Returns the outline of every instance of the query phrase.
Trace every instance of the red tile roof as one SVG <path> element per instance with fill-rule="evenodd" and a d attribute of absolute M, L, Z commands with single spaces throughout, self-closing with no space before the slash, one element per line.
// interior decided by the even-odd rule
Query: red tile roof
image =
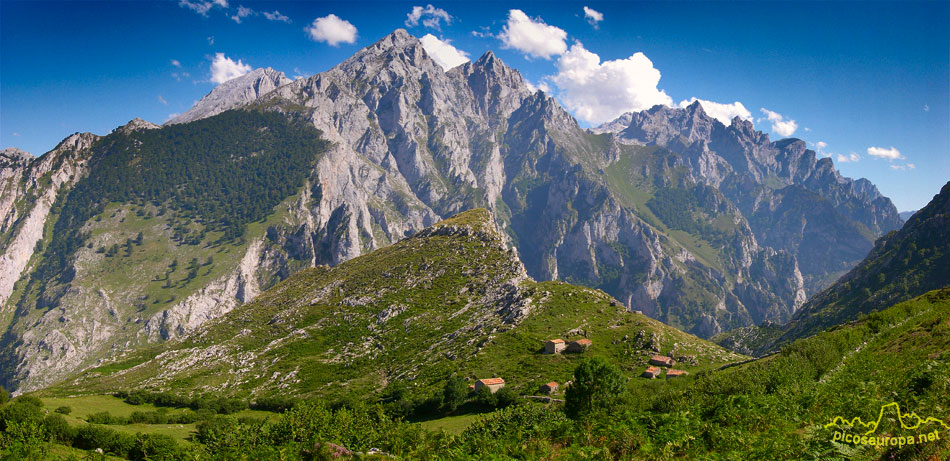
<path fill-rule="evenodd" d="M 558 387 L 558 383 L 556 382 L 550 382 L 545 384 L 547 385 L 545 386 L 552 387 L 550 388 Z"/>
<path fill-rule="evenodd" d="M 658 367 L 655 366 L 651 366 L 646 368 L 646 372 L 657 374 L 660 370 Z"/>
<path fill-rule="evenodd" d="M 671 369 L 667 371 L 666 376 L 669 377 L 674 377 L 682 375 L 687 375 L 688 373 L 687 371 L 674 369 Z"/>
<path fill-rule="evenodd" d="M 577 343 L 575 344 L 582 345 L 588 345 L 592 344 L 592 341 L 589 339 L 581 339 L 573 342 Z"/>
<path fill-rule="evenodd" d="M 561 339 L 551 339 L 553 340 L 548 340 L 548 342 L 559 343 L 563 343 L 565 342 Z"/>
<path fill-rule="evenodd" d="M 490 385 L 503 384 L 505 383 L 504 379 L 500 378 L 488 378 L 484 379 L 481 379 L 477 381 L 480 382 L 484 385 Z"/>

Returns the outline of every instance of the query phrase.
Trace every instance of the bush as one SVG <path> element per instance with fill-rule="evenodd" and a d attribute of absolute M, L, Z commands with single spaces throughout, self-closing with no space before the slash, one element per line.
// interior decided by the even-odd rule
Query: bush
<path fill-rule="evenodd" d="M 567 389 L 565 393 L 565 413 L 573 419 L 579 419 L 595 412 L 611 413 L 622 400 L 626 390 L 626 379 L 618 368 L 601 357 L 595 357 L 582 362 L 575 368 L 573 382 Z"/>
<path fill-rule="evenodd" d="M 454 413 L 458 408 L 464 404 L 468 394 L 468 389 L 465 380 L 459 376 L 451 376 L 445 383 L 443 388 L 442 399 L 443 410 L 447 413 Z"/>
<path fill-rule="evenodd" d="M 23 404 L 27 404 L 32 405 L 39 408 L 43 408 L 44 405 L 40 399 L 34 396 L 29 396 L 23 395 L 13 399 L 13 402 Z"/>
<path fill-rule="evenodd" d="M 59 414 L 68 415 L 70 414 L 72 410 L 70 406 L 61 406 L 57 408 L 54 411 Z"/>
<path fill-rule="evenodd" d="M 89 415 L 86 419 L 88 423 L 93 424 L 102 424 L 104 425 L 119 424 L 118 418 L 112 416 L 108 411 L 103 411 L 105 412 L 100 412 Z"/>
<path fill-rule="evenodd" d="M 6 403 L 10 400 L 10 393 L 2 386 L 0 386 L 0 405 L 2 405 Z"/>
<path fill-rule="evenodd" d="M 76 434 L 76 430 L 70 426 L 64 418 L 58 414 L 54 414 L 46 417 L 43 422 L 43 428 L 48 439 L 57 443 L 65 445 L 71 445 Z"/>
<path fill-rule="evenodd" d="M 281 413 L 292 408 L 298 401 L 298 399 L 278 396 L 272 396 L 270 397 L 263 397 L 256 399 L 256 401 L 249 406 L 253 409 Z"/>

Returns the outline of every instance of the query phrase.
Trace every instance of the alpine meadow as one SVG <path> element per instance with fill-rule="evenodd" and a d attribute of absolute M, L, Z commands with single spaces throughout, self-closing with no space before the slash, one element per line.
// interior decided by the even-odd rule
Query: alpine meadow
<path fill-rule="evenodd" d="M 0 2 L 0 120 L 0 455 L 1 460 L 322 460 L 327 459 L 518 460 L 791 459 L 950 460 L 950 4 L 945 2 L 701 3 L 634 2 L 540 3 L 283 2 L 184 0 L 177 2 Z"/>

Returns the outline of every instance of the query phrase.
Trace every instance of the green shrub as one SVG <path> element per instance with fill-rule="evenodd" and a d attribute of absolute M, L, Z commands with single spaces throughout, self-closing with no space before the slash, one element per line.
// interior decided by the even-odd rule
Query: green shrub
<path fill-rule="evenodd" d="M 59 414 L 68 415 L 71 413 L 72 409 L 70 406 L 61 406 L 57 408 L 54 411 Z"/>
<path fill-rule="evenodd" d="M 568 416 L 574 419 L 583 418 L 595 412 L 612 412 L 622 400 L 626 390 L 626 379 L 619 369 L 602 357 L 595 357 L 583 361 L 575 369 L 572 383 L 565 392 L 565 411 Z"/>

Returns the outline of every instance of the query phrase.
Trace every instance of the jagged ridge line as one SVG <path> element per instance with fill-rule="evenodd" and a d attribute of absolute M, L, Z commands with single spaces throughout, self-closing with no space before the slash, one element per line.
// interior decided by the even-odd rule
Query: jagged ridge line
<path fill-rule="evenodd" d="M 858 424 L 870 429 L 862 435 L 868 435 L 873 432 L 878 428 L 880 423 L 883 418 L 884 410 L 889 407 L 894 406 L 897 410 L 898 420 L 902 428 L 908 430 L 918 429 L 921 424 L 926 424 L 932 422 L 937 422 L 946 429 L 950 430 L 950 427 L 943 421 L 937 418 L 929 417 L 924 421 L 914 412 L 904 416 L 897 401 L 881 406 L 877 421 L 865 423 L 860 417 L 856 417 L 849 421 L 837 415 L 832 421 L 824 426 L 826 429 L 839 424 L 854 426 Z M 917 423 L 912 426 L 907 426 L 902 419 L 906 416 L 908 418 L 912 417 L 916 418 Z"/>

